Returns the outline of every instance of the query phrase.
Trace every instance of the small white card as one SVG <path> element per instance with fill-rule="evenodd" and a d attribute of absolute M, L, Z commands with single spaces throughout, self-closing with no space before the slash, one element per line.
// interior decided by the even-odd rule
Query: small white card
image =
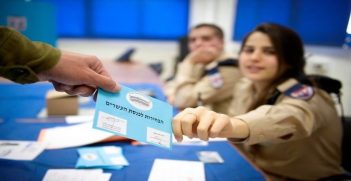
<path fill-rule="evenodd" d="M 152 143 L 166 147 L 168 147 L 171 141 L 170 142 L 170 138 L 169 133 L 162 131 L 149 127 L 147 127 L 147 142 Z"/>
<path fill-rule="evenodd" d="M 43 181 L 84 181 L 88 180 L 101 181 L 109 181 L 111 176 L 111 173 L 103 173 L 102 169 L 49 169 L 46 173 L 43 179 Z"/>
<path fill-rule="evenodd" d="M 196 161 L 185 161 L 179 160 L 159 159 L 155 159 L 149 176 L 148 181 L 165 181 L 163 180 L 172 181 L 205 181 L 205 178 L 204 163 Z"/>
<path fill-rule="evenodd" d="M 0 140 L 0 157 L 1 159 L 22 160 L 32 160 L 36 158 L 45 148 L 45 144 L 37 143 L 39 142 L 29 141 L 22 141 L 4 140 Z"/>
<path fill-rule="evenodd" d="M 42 129 L 38 138 L 38 142 L 46 143 L 46 149 L 57 149 L 73 147 L 79 146 L 86 145 L 98 142 L 111 137 L 114 136 L 113 134 L 98 130 L 92 128 L 93 122 L 85 122 L 87 123 L 76 124 L 68 126 L 64 126 Z"/>
<path fill-rule="evenodd" d="M 197 155 L 199 159 L 199 160 L 205 163 L 223 163 L 224 161 L 221 156 L 220 156 L 218 152 L 214 151 L 200 151 L 196 153 L 198 154 Z"/>

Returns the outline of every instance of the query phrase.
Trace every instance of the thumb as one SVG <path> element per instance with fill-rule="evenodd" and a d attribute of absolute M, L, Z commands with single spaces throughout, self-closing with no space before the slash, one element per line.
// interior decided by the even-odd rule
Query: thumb
<path fill-rule="evenodd" d="M 107 91 L 112 92 L 118 92 L 120 90 L 120 86 L 112 79 L 109 77 L 102 75 L 96 73 L 93 77 L 89 83 L 86 84 L 91 85 L 96 85 L 96 86 L 101 88 Z"/>

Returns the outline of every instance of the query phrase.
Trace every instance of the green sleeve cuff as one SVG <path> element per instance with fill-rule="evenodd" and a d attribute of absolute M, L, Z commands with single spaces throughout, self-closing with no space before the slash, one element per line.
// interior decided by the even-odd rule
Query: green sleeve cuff
<path fill-rule="evenodd" d="M 61 51 L 47 44 L 38 42 L 33 42 L 28 39 L 24 36 L 16 31 L 5 27 L 0 27 L 0 76 L 4 77 L 18 83 L 31 83 L 39 81 L 37 75 L 38 73 L 52 68 L 58 61 L 61 55 Z"/>

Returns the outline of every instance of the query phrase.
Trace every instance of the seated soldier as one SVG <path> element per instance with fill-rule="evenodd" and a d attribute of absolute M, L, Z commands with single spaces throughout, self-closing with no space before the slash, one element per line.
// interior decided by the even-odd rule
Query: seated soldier
<path fill-rule="evenodd" d="M 235 59 L 229 57 L 224 51 L 224 35 L 222 30 L 218 26 L 211 24 L 200 24 L 192 28 L 188 37 L 188 45 L 190 52 L 182 62 L 178 66 L 176 74 L 174 79 L 167 83 L 165 91 L 169 102 L 175 106 L 181 109 L 188 107 L 194 107 L 199 105 L 203 105 L 218 112 L 225 113 L 231 99 L 233 87 L 235 83 L 241 76 L 237 67 L 237 63 Z"/>

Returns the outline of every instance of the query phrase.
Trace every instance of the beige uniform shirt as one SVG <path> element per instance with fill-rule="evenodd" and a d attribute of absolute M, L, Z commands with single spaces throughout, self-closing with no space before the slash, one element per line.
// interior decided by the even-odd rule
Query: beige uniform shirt
<path fill-rule="evenodd" d="M 190 61 L 186 59 L 178 65 L 178 70 L 176 74 L 175 79 L 167 83 L 165 87 L 165 92 L 167 96 L 173 97 L 173 102 L 170 103 L 181 109 L 188 107 L 196 107 L 197 105 L 199 95 L 200 94 L 203 105 L 217 112 L 226 113 L 231 100 L 232 92 L 234 85 L 241 77 L 238 67 L 234 66 L 218 66 L 220 75 L 223 82 L 222 86 L 218 87 L 214 87 L 209 76 L 205 74 L 205 71 L 218 65 L 218 62 L 231 58 L 223 53 L 221 56 L 216 59 L 216 60 L 205 66 L 204 64 L 196 64 L 190 63 Z"/>
<path fill-rule="evenodd" d="M 235 144 L 258 166 L 266 172 L 288 178 L 303 180 L 314 180 L 333 175 L 342 173 L 341 162 L 341 146 L 342 132 L 341 121 L 337 114 L 334 103 L 330 96 L 325 92 L 321 90 L 315 89 L 314 94 L 310 99 L 304 100 L 287 96 L 282 93 L 277 100 L 274 105 L 263 105 L 252 111 L 248 112 L 246 110 L 254 99 L 252 84 L 248 79 L 243 78 L 236 86 L 229 112 L 230 115 L 242 120 L 248 124 L 250 132 L 249 137 L 241 144 L 236 142 Z M 297 83 L 296 79 L 291 79 L 278 86 L 279 92 L 284 92 Z"/>

